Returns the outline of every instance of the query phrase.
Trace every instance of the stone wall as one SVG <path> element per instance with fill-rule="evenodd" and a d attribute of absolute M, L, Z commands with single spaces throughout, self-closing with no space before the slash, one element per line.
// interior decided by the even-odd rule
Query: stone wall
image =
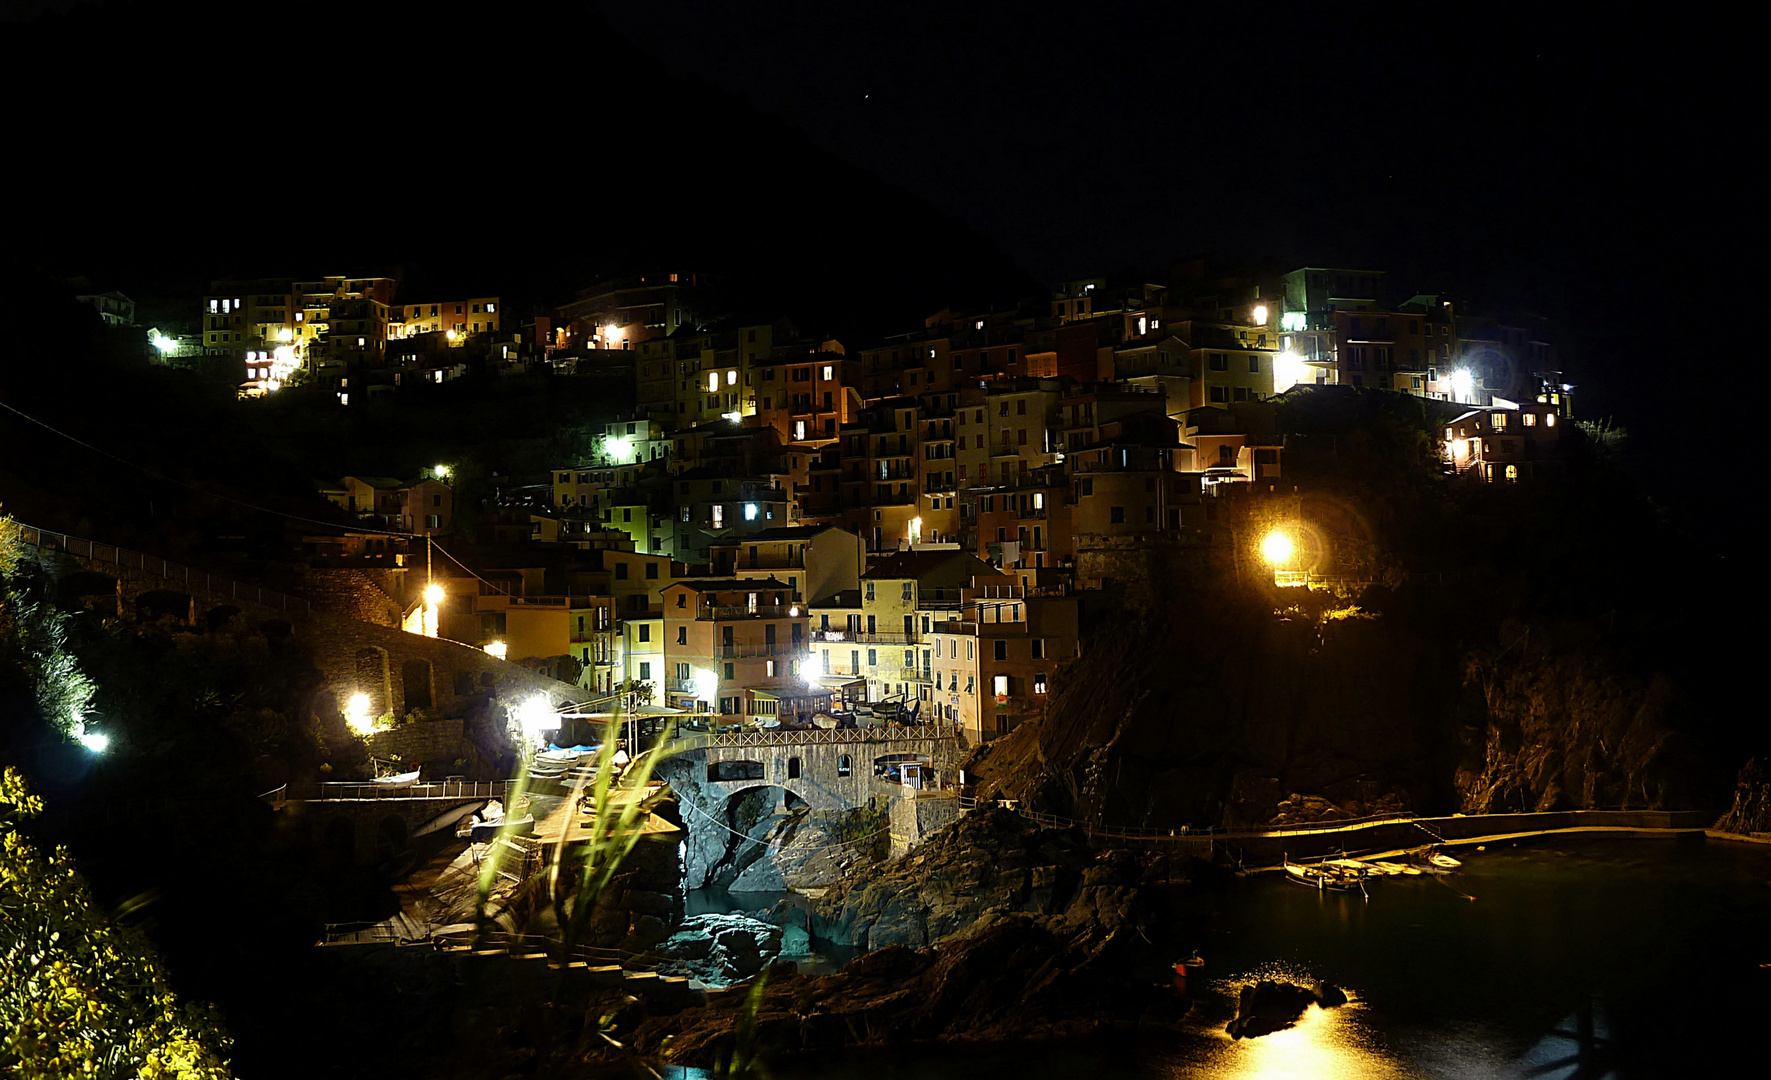
<path fill-rule="evenodd" d="M 957 820 L 960 811 L 957 797 L 946 795 L 937 795 L 930 797 L 903 798 L 890 803 L 890 816 L 891 854 L 895 858 L 903 856 L 933 833 Z"/>
<path fill-rule="evenodd" d="M 430 638 L 337 615 L 316 612 L 296 622 L 295 636 L 307 649 L 342 711 L 351 695 L 360 691 L 370 696 L 372 713 L 403 716 L 420 707 L 433 716 L 460 717 L 487 698 L 517 700 L 531 693 L 548 693 L 556 704 L 583 698 L 582 689 L 533 673 L 517 665 L 491 657 L 482 650 L 441 638 Z"/>
<path fill-rule="evenodd" d="M 374 733 L 366 740 L 372 756 L 405 762 L 416 762 L 422 764 L 427 778 L 437 778 L 472 770 L 472 763 L 478 754 L 466 721 L 448 719 L 400 725 L 393 729 Z M 452 763 L 464 759 L 468 764 L 457 770 Z"/>
<path fill-rule="evenodd" d="M 389 568 L 309 568 L 304 577 L 304 592 L 316 610 L 343 616 L 386 627 L 399 627 L 403 611 L 400 583 L 404 570 Z"/>
<path fill-rule="evenodd" d="M 1079 587 L 1098 588 L 1108 581 L 1123 588 L 1126 604 L 1135 610 L 1146 609 L 1156 597 L 1167 596 L 1178 583 L 1204 584 L 1234 573 L 1230 544 L 1214 541 L 1214 533 L 1190 533 L 1180 537 L 1078 535 L 1075 574 Z"/>

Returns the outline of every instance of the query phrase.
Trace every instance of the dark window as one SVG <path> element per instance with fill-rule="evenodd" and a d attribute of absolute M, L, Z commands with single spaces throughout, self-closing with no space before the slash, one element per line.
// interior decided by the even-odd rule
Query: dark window
<path fill-rule="evenodd" d="M 1125 508 L 1121 506 L 1114 506 L 1110 508 L 1110 519 L 1111 523 L 1123 523 L 1125 520 Z"/>

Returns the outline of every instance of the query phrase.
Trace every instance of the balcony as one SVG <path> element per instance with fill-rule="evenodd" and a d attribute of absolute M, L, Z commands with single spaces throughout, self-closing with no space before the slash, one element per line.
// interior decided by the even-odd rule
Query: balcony
<path fill-rule="evenodd" d="M 724 660 L 736 659 L 775 658 L 802 659 L 808 655 L 803 642 L 755 644 L 722 644 L 715 647 L 715 659 Z"/>
<path fill-rule="evenodd" d="M 895 632 L 872 632 L 861 630 L 850 630 L 843 627 L 826 630 L 816 630 L 812 632 L 811 640 L 815 642 L 873 645 L 887 645 L 903 647 L 921 643 L 920 634 L 906 634 L 901 631 Z"/>
<path fill-rule="evenodd" d="M 790 614 L 793 605 L 782 603 L 773 605 L 766 604 L 725 606 L 705 605 L 697 608 L 696 619 L 700 621 L 724 621 L 754 619 L 783 619 L 795 617 Z"/>

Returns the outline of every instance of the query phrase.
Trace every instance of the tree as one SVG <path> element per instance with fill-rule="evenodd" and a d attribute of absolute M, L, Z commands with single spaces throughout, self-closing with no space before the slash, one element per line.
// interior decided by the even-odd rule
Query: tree
<path fill-rule="evenodd" d="M 19 823 L 40 813 L 43 806 L 14 767 L 0 773 L 0 1072 L 27 1078 L 68 1076 L 169 1078 L 204 1080 L 231 1076 L 224 1055 L 232 1044 L 209 1010 L 179 1003 L 146 945 L 99 910 L 66 850 L 59 847 L 44 856 L 19 830 Z"/>

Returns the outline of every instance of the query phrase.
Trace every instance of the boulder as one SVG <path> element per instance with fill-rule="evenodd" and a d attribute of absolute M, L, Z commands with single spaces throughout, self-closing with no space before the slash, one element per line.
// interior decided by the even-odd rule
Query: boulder
<path fill-rule="evenodd" d="M 782 929 L 771 924 L 743 915 L 714 913 L 692 917 L 653 951 L 667 958 L 661 970 L 694 978 L 712 986 L 726 986 L 749 977 L 760 971 L 781 953 Z"/>
<path fill-rule="evenodd" d="M 1226 1031 L 1235 1039 L 1258 1037 L 1294 1026 L 1311 1004 L 1330 1007 L 1346 1003 L 1346 996 L 1338 987 L 1319 981 L 1311 988 L 1270 980 L 1261 981 L 1241 987 L 1236 1017 L 1227 1025 Z"/>

